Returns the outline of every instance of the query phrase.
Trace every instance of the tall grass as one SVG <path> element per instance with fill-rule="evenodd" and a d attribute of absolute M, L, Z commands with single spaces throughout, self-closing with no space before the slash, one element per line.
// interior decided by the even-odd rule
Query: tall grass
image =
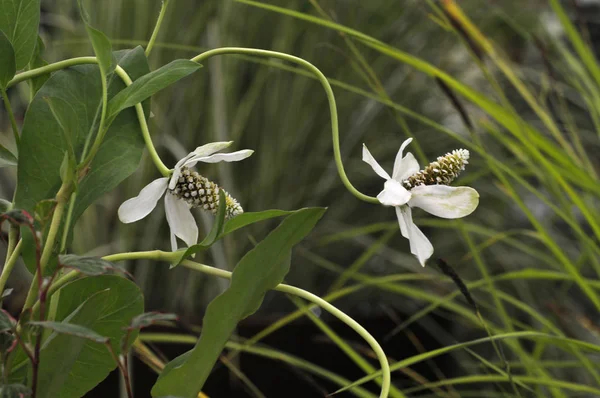
<path fill-rule="evenodd" d="M 189 58 L 203 49 L 225 45 L 250 46 L 287 52 L 304 58 L 321 68 L 335 88 L 340 114 L 342 153 L 350 178 L 365 192 L 378 193 L 380 182 L 360 160 L 361 143 L 390 165 L 402 140 L 412 135 L 420 165 L 459 146 L 471 150 L 470 164 L 459 182 L 476 188 L 482 196 L 478 210 L 466 220 L 450 221 L 418 216 L 435 248 L 434 256 L 444 258 L 461 277 L 480 310 L 475 313 L 452 281 L 431 263 L 423 270 L 410 255 L 391 210 L 358 202 L 341 185 L 333 163 L 326 98 L 317 83 L 296 67 L 265 59 L 232 57 L 211 59 L 199 75 L 161 93 L 153 104 L 152 129 L 164 157 L 174 162 L 190 148 L 207 141 L 233 139 L 238 147 L 256 149 L 256 155 L 243 170 L 223 164 L 207 172 L 251 210 L 326 205 L 330 208 L 315 237 L 296 251 L 289 280 L 333 300 L 346 297 L 342 306 L 369 316 L 382 315 L 381 307 L 402 314 L 403 321 L 387 336 L 410 335 L 412 325 L 421 324 L 439 338 L 440 348 L 397 360 L 392 367 L 411 378 L 397 384 L 390 397 L 425 393 L 437 396 L 600 396 L 599 340 L 600 280 L 600 184 L 598 179 L 600 144 L 600 67 L 584 33 L 560 2 L 487 2 L 483 11 L 480 2 L 384 1 L 355 2 L 351 8 L 345 1 L 236 1 L 172 2 L 150 62 L 156 67 L 176 57 Z M 73 251 L 103 254 L 110 248 L 142 250 L 169 246 L 163 217 L 157 211 L 142 225 L 119 225 L 116 220 L 110 229 L 88 228 L 100 219 L 114 218 L 117 206 L 156 176 L 148 163 L 117 192 L 103 199 L 83 216 Z M 260 344 L 260 339 L 305 315 L 373 380 L 377 376 L 364 349 L 336 335 L 324 319 L 316 317 L 300 302 L 290 303 L 274 295 L 266 300 L 261 313 L 290 312 L 254 338 L 228 345 L 229 362 L 241 351 L 272 358 L 329 380 L 343 388 L 353 383 L 316 365 Z M 181 268 L 172 273 L 139 260 L 129 265 L 144 290 L 149 308 L 182 312 L 191 320 L 199 323 L 205 304 L 224 286 Z M 125 48 L 149 38 L 160 3 L 107 1 L 90 5 L 95 24 Z M 51 61 L 90 50 L 79 45 L 83 32 L 77 21 L 56 17 L 71 6 L 70 1 L 48 1 L 46 18 Z M 227 268 L 268 229 L 269 224 L 251 228 L 246 240 L 226 241 L 199 260 Z M 449 352 L 459 364 L 453 374 L 426 381 L 410 367 Z M 445 337 L 435 333 L 438 316 L 450 317 L 452 326 Z M 240 370 L 231 366 L 232 372 L 260 396 Z M 371 396 L 368 391 L 357 386 L 349 390 L 356 396 Z M 147 334 L 144 341 L 160 341 L 165 336 Z M 560 27 L 558 36 L 547 30 L 550 26 Z M 89 247 L 90 242 L 102 241 L 106 246 Z M 370 303 L 364 291 L 377 297 Z"/>

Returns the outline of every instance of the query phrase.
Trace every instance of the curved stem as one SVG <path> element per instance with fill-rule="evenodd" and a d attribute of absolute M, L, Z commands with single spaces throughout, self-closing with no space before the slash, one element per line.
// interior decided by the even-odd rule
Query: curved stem
<path fill-rule="evenodd" d="M 19 146 L 20 139 L 19 135 L 19 131 L 9 99 L 5 89 L 0 88 L 1 95 L 10 120 L 11 126 L 13 133 L 17 149 Z"/>
<path fill-rule="evenodd" d="M 161 26 L 164 16 L 166 13 L 167 7 L 169 0 L 163 0 L 161 5 L 161 9 L 157 21 L 150 39 L 147 45 L 145 52 L 145 57 L 149 57 Z"/>
<path fill-rule="evenodd" d="M 134 106 L 144 141 L 147 149 L 153 162 L 161 174 L 166 177 L 170 175 L 171 171 L 161 160 L 152 141 L 142 105 L 139 103 Z M 117 65 L 115 71 L 115 72 L 127 86 L 131 85 L 133 82 L 125 70 L 121 67 Z"/>
<path fill-rule="evenodd" d="M 78 57 L 65 60 L 54 63 L 38 68 L 37 68 L 20 73 L 14 76 L 14 78 L 7 84 L 7 88 L 11 87 L 19 83 L 27 80 L 72 66 L 84 64 L 98 64 L 96 57 L 90 56 L 88 57 Z"/>
<path fill-rule="evenodd" d="M 380 398 L 387 398 L 388 396 L 391 382 L 390 369 L 387 358 L 382 348 L 373 336 L 357 322 L 349 316 L 318 296 L 299 288 L 284 284 L 279 284 L 273 290 L 291 294 L 302 298 L 319 306 L 346 324 L 356 332 L 371 346 L 379 361 L 383 378 L 381 389 Z M 232 273 L 230 272 L 188 260 L 184 260 L 181 265 L 194 270 L 222 278 L 231 279 Z"/>
<path fill-rule="evenodd" d="M 1 296 L 3 292 L 9 277 L 13 269 L 20 254 L 22 246 L 23 241 L 19 239 L 19 241 L 5 263 L 0 276 L 0 303 L 2 300 Z"/>
<path fill-rule="evenodd" d="M 207 51 L 192 58 L 191 60 L 199 63 L 213 56 L 228 54 L 244 54 L 276 58 L 295 63 L 303 67 L 316 76 L 316 77 L 322 85 L 326 93 L 329 104 L 331 122 L 334 157 L 339 176 L 343 183 L 350 193 L 359 199 L 367 202 L 379 204 L 377 198 L 363 194 L 355 188 L 349 180 L 345 172 L 341 157 L 337 111 L 334 93 L 327 79 L 320 70 L 309 62 L 301 58 L 279 52 L 249 48 L 225 47 Z"/>

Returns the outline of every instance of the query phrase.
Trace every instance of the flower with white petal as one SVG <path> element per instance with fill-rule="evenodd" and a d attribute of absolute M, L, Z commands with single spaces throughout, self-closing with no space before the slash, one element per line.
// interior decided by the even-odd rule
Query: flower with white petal
<path fill-rule="evenodd" d="M 454 187 L 448 186 L 468 164 L 469 152 L 464 149 L 456 150 L 441 157 L 419 172 L 419 165 L 412 153 L 403 154 L 405 148 L 413 139 L 409 138 L 403 142 L 396 157 L 391 178 L 372 156 L 363 143 L 363 161 L 369 164 L 378 175 L 386 180 L 383 191 L 376 197 L 384 206 L 394 206 L 397 216 L 402 236 L 409 239 L 411 253 L 415 255 L 423 267 L 433 252 L 433 246 L 424 234 L 413 222 L 411 208 L 418 207 L 435 216 L 450 219 L 460 218 L 468 215 L 474 211 L 479 201 L 479 195 L 475 189 L 468 187 Z"/>
<path fill-rule="evenodd" d="M 197 243 L 198 235 L 198 227 L 189 208 L 200 207 L 216 215 L 219 204 L 219 193 L 220 187 L 199 174 L 190 170 L 197 162 L 214 163 L 223 161 L 230 162 L 240 161 L 252 155 L 253 150 L 242 150 L 230 153 L 216 153 L 230 146 L 233 142 L 214 142 L 199 147 L 177 162 L 171 176 L 159 178 L 151 182 L 140 191 L 139 195 L 126 201 L 119 207 L 118 212 L 119 219 L 124 223 L 131 223 L 146 217 L 156 206 L 158 201 L 165 193 L 165 207 L 166 217 L 170 228 L 172 251 L 177 250 L 176 238 L 183 240 L 188 247 Z M 243 212 L 242 206 L 224 190 L 226 200 L 226 218 L 231 218 Z"/>

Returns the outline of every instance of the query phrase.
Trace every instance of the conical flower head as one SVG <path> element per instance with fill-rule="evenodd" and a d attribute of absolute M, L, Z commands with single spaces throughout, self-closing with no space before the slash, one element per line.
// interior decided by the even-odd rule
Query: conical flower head
<path fill-rule="evenodd" d="M 222 189 L 215 183 L 209 180 L 205 177 L 194 171 L 192 171 L 186 167 L 182 167 L 180 174 L 174 189 L 169 190 L 170 193 L 185 201 L 192 207 L 197 207 L 211 212 L 217 214 L 219 206 L 219 193 Z M 243 209 L 235 199 L 224 190 L 226 201 L 226 211 L 225 216 L 227 220 L 239 214 L 243 213 Z"/>
<path fill-rule="evenodd" d="M 403 186 L 409 190 L 420 185 L 450 185 L 458 176 L 464 170 L 470 155 L 468 150 L 464 149 L 458 149 L 437 158 L 437 160 L 431 163 L 424 169 L 410 176 L 402 182 Z"/>

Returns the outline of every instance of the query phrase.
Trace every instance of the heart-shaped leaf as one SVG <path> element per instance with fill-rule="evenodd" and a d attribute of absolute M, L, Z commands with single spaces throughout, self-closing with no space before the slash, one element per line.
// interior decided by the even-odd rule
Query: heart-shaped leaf
<path fill-rule="evenodd" d="M 166 366 L 152 390 L 152 396 L 177 395 L 188 398 L 196 397 L 202 388 L 229 337 L 240 320 L 255 312 L 259 307 L 266 292 L 282 282 L 289 269 L 290 249 L 308 234 L 326 210 L 321 208 L 308 208 L 299 210 L 285 218 L 280 225 L 243 257 L 234 270 L 229 288 L 209 304 L 204 317 L 202 333 L 195 347 L 189 352 L 173 360 Z"/>

